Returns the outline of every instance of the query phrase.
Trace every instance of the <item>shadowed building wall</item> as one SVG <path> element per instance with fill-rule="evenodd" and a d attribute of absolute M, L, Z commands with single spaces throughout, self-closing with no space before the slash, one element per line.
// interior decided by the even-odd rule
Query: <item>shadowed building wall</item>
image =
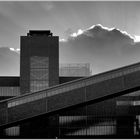
<path fill-rule="evenodd" d="M 21 36 L 21 44 L 20 65 L 20 84 L 21 94 L 24 94 L 30 92 L 34 92 L 45 89 L 52 86 L 59 84 L 59 40 L 58 36 L 52 36 L 52 33 L 49 31 L 42 31 L 36 30 L 38 31 L 29 31 L 29 33 L 25 36 Z M 29 128 L 30 128 L 35 132 L 40 129 L 42 133 L 41 132 L 41 136 L 46 135 L 46 131 L 42 131 L 44 130 L 48 130 L 49 128 L 49 134 L 54 136 L 55 138 L 55 130 L 57 131 L 55 127 L 56 127 L 58 121 L 56 120 L 58 119 L 57 115 L 55 116 L 50 116 L 49 118 L 45 118 L 45 120 L 33 121 L 24 125 L 21 125 L 21 135 L 23 134 L 24 136 L 24 130 L 22 133 L 22 129 L 25 130 Z M 39 126 L 34 124 L 38 123 L 41 124 L 45 123 L 49 124 L 44 126 L 46 127 L 39 128 Z M 52 118 L 55 118 L 52 123 L 51 123 Z M 39 106 L 37 106 L 38 108 L 39 110 Z M 53 136 L 49 136 L 47 137 L 51 137 Z M 50 122 L 50 123 L 46 123 L 49 122 Z M 53 134 L 50 133 L 52 132 Z"/>
<path fill-rule="evenodd" d="M 21 36 L 21 45 L 20 64 L 20 80 L 21 94 L 23 94 L 31 91 L 32 92 L 44 89 L 51 86 L 56 85 L 59 83 L 59 64 L 58 43 L 59 43 L 58 38 L 57 36 L 52 36 L 52 32 L 51 34 L 50 31 L 31 31 L 26 35 L 28 36 Z"/>

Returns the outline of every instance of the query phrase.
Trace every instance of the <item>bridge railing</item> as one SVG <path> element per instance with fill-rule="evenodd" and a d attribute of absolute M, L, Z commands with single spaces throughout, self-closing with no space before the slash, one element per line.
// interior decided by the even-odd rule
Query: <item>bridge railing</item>
<path fill-rule="evenodd" d="M 140 63 L 136 63 L 138 64 L 135 64 L 121 68 L 106 72 L 89 77 L 76 80 L 59 85 L 51 87 L 50 88 L 45 90 L 39 91 L 32 93 L 26 94 L 19 96 L 16 97 L 9 100 L 7 100 L 7 104 L 8 108 L 9 108 L 22 104 L 29 102 L 31 102 L 40 99 L 45 98 L 58 94 L 66 92 L 77 89 L 87 86 L 91 85 L 107 80 L 119 77 L 124 76 L 131 73 L 138 71 L 140 71 Z"/>
<path fill-rule="evenodd" d="M 51 111 L 51 110 L 56 110 L 55 108 L 53 109 L 47 108 L 47 107 L 52 106 L 53 104 L 47 105 L 46 102 L 49 99 L 49 97 L 54 97 L 54 95 L 65 93 L 65 98 L 67 94 L 69 94 L 69 91 L 75 90 L 75 89 L 79 89 L 83 87 L 89 87 L 90 85 L 93 85 L 94 88 L 94 84 L 97 85 L 98 82 L 99 84 L 105 81 L 112 82 L 112 80 L 111 79 L 117 79 L 117 77 L 121 77 L 121 88 L 120 88 L 121 90 L 125 90 L 127 88 L 127 82 L 129 78 L 131 78 L 131 74 L 134 75 L 134 78 L 136 78 L 134 81 L 135 82 L 137 83 L 138 82 L 138 86 L 140 85 L 139 77 L 138 78 L 136 73 L 138 72 L 138 76 L 140 75 L 140 63 L 135 64 L 128 66 L 110 71 L 106 72 L 85 78 L 80 79 L 52 87 L 51 87 L 48 89 L 36 92 L 25 94 L 10 99 L 4 100 L 0 102 L 0 125 L 8 124 L 9 122 L 17 121 L 18 117 L 20 116 L 20 119 L 25 119 L 25 118 L 31 117 L 31 116 L 38 115 L 39 113 L 44 113 L 44 110 L 48 110 L 49 109 Z M 36 103 L 35 105 L 36 108 L 39 105 L 35 102 L 34 101 L 40 100 L 39 99 L 45 99 L 45 101 L 43 102 L 41 101 L 42 102 L 42 106 L 41 107 L 44 107 L 44 110 L 40 111 L 39 107 L 37 111 L 39 112 L 38 114 L 32 108 L 34 105 L 32 107 L 28 109 L 28 111 L 25 110 L 24 114 L 22 112 L 19 114 L 20 107 L 23 107 L 23 106 L 19 106 L 26 103 Z M 98 98 L 98 97 L 102 97 L 103 95 L 105 95 L 105 96 L 109 94 L 101 94 L 99 96 L 93 96 Z M 130 88 L 133 88 L 135 85 L 130 84 L 131 85 Z M 18 111 L 14 113 L 14 110 L 18 109 Z M 65 107 L 61 105 L 60 107 L 57 108 Z M 73 103 L 72 106 L 74 103 L 79 103 L 79 102 L 75 102 Z M 90 90 L 90 88 L 87 88 L 88 90 Z M 115 92 L 117 92 L 117 90 L 115 89 Z M 67 104 L 65 103 L 65 106 L 67 106 Z M 24 107 L 24 109 L 29 106 Z M 26 113 L 31 113 L 31 115 Z M 105 89 L 109 88 L 109 86 L 106 88 Z M 15 114 L 19 116 L 15 116 Z M 45 104 L 46 108 L 44 107 Z M 94 92 L 91 93 L 94 94 Z M 123 83 L 125 84 L 123 85 Z M 93 90 L 95 89 L 93 88 Z M 88 99 L 90 99 L 90 97 Z M 30 111 L 32 111 L 32 113 Z M 74 92 L 75 95 L 75 92 Z M 81 100 L 84 101 L 84 100 Z M 132 81 L 133 82 L 133 80 Z M 84 94 L 83 95 L 84 96 Z"/>

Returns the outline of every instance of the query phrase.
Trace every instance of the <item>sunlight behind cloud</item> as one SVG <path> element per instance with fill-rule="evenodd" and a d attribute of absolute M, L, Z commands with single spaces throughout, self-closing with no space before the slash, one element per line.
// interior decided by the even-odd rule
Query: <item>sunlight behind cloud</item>
<path fill-rule="evenodd" d="M 140 36 L 135 35 L 134 38 L 135 43 L 136 42 L 140 42 Z"/>
<path fill-rule="evenodd" d="M 11 51 L 15 51 L 15 49 L 14 48 L 10 48 Z"/>
<path fill-rule="evenodd" d="M 18 53 L 20 52 L 20 49 L 19 48 L 15 49 L 16 48 L 10 48 L 10 50 Z"/>
<path fill-rule="evenodd" d="M 102 29 L 110 32 L 114 30 L 116 30 L 120 32 L 125 35 L 134 40 L 134 42 L 140 42 L 140 36 L 135 36 L 133 37 L 132 35 L 125 31 L 119 29 L 115 27 L 109 28 L 110 27 L 106 27 L 100 24 L 95 24 L 97 25 L 92 25 L 92 26 L 88 28 L 83 30 L 81 29 L 80 29 L 76 32 L 71 34 L 70 36 L 72 37 L 76 37 L 86 32 L 87 31 L 91 30 L 97 27 L 101 28 Z M 91 36 L 93 35 L 91 35 L 86 33 L 86 35 Z"/>
<path fill-rule="evenodd" d="M 74 33 L 70 35 L 73 37 L 77 37 L 77 36 L 82 34 L 84 31 L 80 29 L 79 29 L 77 33 Z"/>
<path fill-rule="evenodd" d="M 114 28 L 109 28 L 104 26 L 100 24 L 95 24 L 97 25 L 94 25 L 88 28 L 88 29 L 92 29 L 96 26 L 102 27 L 101 28 L 106 30 L 111 31 L 116 28 L 112 27 Z"/>
<path fill-rule="evenodd" d="M 66 42 L 66 39 L 59 39 L 60 42 Z"/>

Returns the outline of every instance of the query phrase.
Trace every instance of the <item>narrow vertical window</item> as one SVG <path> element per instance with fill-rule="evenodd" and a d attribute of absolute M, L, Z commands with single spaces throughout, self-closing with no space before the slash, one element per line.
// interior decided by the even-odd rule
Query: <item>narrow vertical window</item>
<path fill-rule="evenodd" d="M 48 88 L 49 84 L 49 59 L 48 57 L 32 56 L 30 59 L 30 91 L 33 92 L 41 90 Z"/>

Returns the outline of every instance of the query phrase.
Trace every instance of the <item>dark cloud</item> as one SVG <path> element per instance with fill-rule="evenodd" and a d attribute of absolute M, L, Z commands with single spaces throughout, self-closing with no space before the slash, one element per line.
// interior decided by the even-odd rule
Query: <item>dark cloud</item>
<path fill-rule="evenodd" d="M 91 63 L 93 73 L 103 72 L 104 71 L 119 67 L 137 62 L 139 62 L 140 58 L 140 43 L 135 43 L 133 37 L 127 33 L 119 30 L 120 29 L 111 29 L 104 27 L 101 25 L 97 25 L 83 31 L 79 29 L 78 33 L 75 33 L 71 36 L 64 42 L 60 42 L 60 62 L 66 63 L 73 62 L 87 62 Z"/>

